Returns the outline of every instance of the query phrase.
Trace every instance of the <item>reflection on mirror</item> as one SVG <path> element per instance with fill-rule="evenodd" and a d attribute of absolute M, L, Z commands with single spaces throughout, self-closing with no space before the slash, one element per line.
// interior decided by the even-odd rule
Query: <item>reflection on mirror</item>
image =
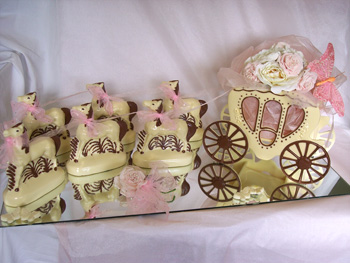
<path fill-rule="evenodd" d="M 200 150 L 199 155 L 202 160 L 202 166 L 190 172 L 184 180 L 187 184 L 187 195 L 181 196 L 181 187 L 177 187 L 177 192 L 173 194 L 165 194 L 169 199 L 172 195 L 176 198 L 167 200 L 170 212 L 186 211 L 227 206 L 248 205 L 284 200 L 332 196 L 350 194 L 350 186 L 331 168 L 325 178 L 318 183 L 305 185 L 297 184 L 285 184 L 282 172 L 274 162 L 245 159 L 232 166 L 228 166 L 213 162 L 204 151 Z M 39 223 L 44 222 L 62 222 L 126 216 L 136 212 L 127 207 L 126 197 L 118 194 L 114 201 L 105 202 L 95 205 L 88 214 L 84 209 L 71 182 L 68 182 L 63 191 L 46 205 L 32 213 L 24 214 L 26 209 L 16 210 L 9 214 L 5 209 L 9 209 L 3 205 L 1 212 L 3 218 L 1 226 Z M 43 212 L 52 207 L 49 215 L 45 216 L 38 220 Z M 208 190 L 206 182 L 211 182 L 212 191 Z M 55 220 L 61 211 L 64 211 L 58 221 Z M 147 214 L 150 212 L 140 210 L 140 214 Z M 23 221 L 17 221 L 20 215 Z M 116 185 L 112 185 L 117 189 Z"/>

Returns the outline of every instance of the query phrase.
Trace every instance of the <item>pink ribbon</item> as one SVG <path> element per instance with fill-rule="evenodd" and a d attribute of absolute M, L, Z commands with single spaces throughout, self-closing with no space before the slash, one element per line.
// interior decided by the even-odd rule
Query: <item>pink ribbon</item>
<path fill-rule="evenodd" d="M 187 105 L 183 99 L 178 95 L 176 94 L 174 90 L 172 90 L 170 86 L 165 84 L 163 84 L 158 88 L 165 94 L 163 95 L 173 101 L 174 109 L 174 114 L 178 116 L 179 116 L 187 109 L 184 109 Z"/>
<path fill-rule="evenodd" d="M 124 100 L 123 99 L 116 97 L 109 96 L 100 86 L 96 85 L 93 85 L 88 88 L 89 92 L 93 95 L 93 97 L 97 99 L 101 108 L 104 107 L 109 115 L 110 117 L 113 113 L 113 105 L 112 101 L 115 101 L 119 102 Z"/>
<path fill-rule="evenodd" d="M 90 212 L 86 213 L 86 218 L 91 219 L 97 218 L 102 216 L 102 214 L 100 210 L 98 205 L 94 205 L 89 211 Z"/>
<path fill-rule="evenodd" d="M 11 105 L 14 116 L 14 118 L 17 122 L 21 122 L 24 118 L 28 112 L 30 112 L 36 120 L 37 120 L 44 123 L 51 123 L 53 120 L 50 116 L 46 115 L 45 111 L 43 108 L 39 107 L 39 104 L 36 100 L 33 106 L 24 102 L 11 102 Z"/>
<path fill-rule="evenodd" d="M 70 124 L 69 123 L 69 127 L 81 124 L 85 124 L 88 130 L 88 136 L 90 137 L 94 137 L 98 136 L 99 131 L 101 128 L 102 130 L 104 125 L 101 123 L 99 123 L 92 118 L 88 118 L 85 114 L 79 111 L 80 110 L 71 109 L 72 120 Z"/>
<path fill-rule="evenodd" d="M 15 158 L 14 149 L 16 147 L 20 147 L 27 146 L 29 143 L 27 133 L 24 133 L 24 134 L 18 137 L 14 137 L 10 136 L 4 138 L 4 143 L 1 145 L 0 150 L 0 169 L 6 169 L 9 161 L 11 163 L 13 162 Z"/>
<path fill-rule="evenodd" d="M 2 146 L 1 144 L 0 151 L 0 161 L 1 159 L 0 168 L 2 169 L 6 169 L 7 167 L 8 162 L 12 162 L 14 157 L 14 152 L 13 150 L 16 143 L 17 145 L 17 142 L 18 138 L 12 137 L 6 137 Z"/>
<path fill-rule="evenodd" d="M 174 177 L 168 172 L 160 174 L 157 168 L 152 168 L 151 172 L 146 178 L 143 184 L 140 184 L 137 188 L 133 196 L 127 198 L 127 214 L 143 214 L 161 212 L 165 211 L 168 217 L 169 212 L 169 208 L 166 198 L 166 193 L 176 188 L 176 183 Z M 129 168 L 130 176 L 132 176 L 134 172 L 131 168 L 130 170 Z"/>
<path fill-rule="evenodd" d="M 163 126 L 168 129 L 171 130 L 176 130 L 177 128 L 177 126 L 176 119 L 173 118 L 174 112 L 172 111 L 160 113 L 153 111 L 138 111 L 137 114 L 138 117 L 140 122 L 144 124 L 148 122 L 154 121 L 158 119 L 159 119 Z"/>

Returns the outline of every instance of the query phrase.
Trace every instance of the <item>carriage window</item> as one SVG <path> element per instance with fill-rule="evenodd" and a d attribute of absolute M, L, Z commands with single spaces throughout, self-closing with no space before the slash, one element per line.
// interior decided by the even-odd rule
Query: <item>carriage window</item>
<path fill-rule="evenodd" d="M 243 116 L 249 128 L 253 131 L 255 131 L 256 123 L 259 107 L 259 102 L 257 98 L 253 97 L 247 97 L 243 100 L 242 104 L 242 108 Z"/>
<path fill-rule="evenodd" d="M 280 103 L 276 101 L 271 100 L 266 103 L 264 107 L 261 125 L 262 128 L 266 128 L 271 129 L 276 132 L 277 132 L 279 126 L 279 122 L 280 122 L 282 108 Z"/>
<path fill-rule="evenodd" d="M 288 108 L 284 125 L 282 133 L 282 137 L 284 138 L 284 137 L 288 136 L 298 129 L 304 120 L 305 114 L 304 110 L 302 108 L 293 105 Z"/>

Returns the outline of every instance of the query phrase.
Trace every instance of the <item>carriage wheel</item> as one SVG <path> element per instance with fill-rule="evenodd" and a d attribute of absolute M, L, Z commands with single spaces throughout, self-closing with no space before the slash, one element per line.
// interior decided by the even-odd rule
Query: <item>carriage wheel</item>
<path fill-rule="evenodd" d="M 234 170 L 227 166 L 222 164 L 209 164 L 204 166 L 199 173 L 198 178 L 199 185 L 202 191 L 210 198 L 216 201 L 223 202 L 232 201 L 234 193 L 240 191 L 241 185 L 240 179 Z"/>
<path fill-rule="evenodd" d="M 221 163 L 233 163 L 242 159 L 245 155 L 248 149 L 248 143 L 247 138 L 241 129 L 236 125 L 230 122 L 226 121 L 216 121 L 211 124 L 205 129 L 203 137 L 203 144 L 206 151 L 212 159 Z"/>
<path fill-rule="evenodd" d="M 315 197 L 314 193 L 310 190 L 304 186 L 298 184 L 294 184 L 290 183 L 292 184 L 285 184 L 278 187 L 272 192 L 270 199 L 270 201 L 277 201 L 288 200 L 301 199 L 306 198 Z"/>
<path fill-rule="evenodd" d="M 283 150 L 280 156 L 280 165 L 282 170 L 287 177 L 294 182 L 304 184 L 308 184 L 317 182 L 324 178 L 328 172 L 330 168 L 330 158 L 326 150 L 321 146 L 316 143 L 309 141 L 302 140 L 294 142 L 286 146 Z"/>

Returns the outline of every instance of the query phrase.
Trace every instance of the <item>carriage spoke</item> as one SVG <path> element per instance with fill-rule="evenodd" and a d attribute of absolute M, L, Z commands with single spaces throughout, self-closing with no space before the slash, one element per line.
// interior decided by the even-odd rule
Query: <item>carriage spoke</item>
<path fill-rule="evenodd" d="M 216 125 L 218 129 L 218 131 L 219 131 L 221 136 L 225 136 L 224 135 L 218 122 L 217 121 Z"/>
<path fill-rule="evenodd" d="M 287 192 L 288 192 L 289 199 L 294 197 L 289 186 L 285 187 L 287 188 Z"/>
<path fill-rule="evenodd" d="M 217 143 L 214 143 L 212 144 L 205 145 L 209 148 L 216 146 L 218 147 Z"/>
<path fill-rule="evenodd" d="M 218 146 L 217 150 L 216 150 L 211 154 L 214 156 L 215 158 L 215 156 L 219 151 L 221 148 L 219 147 Z"/>
<path fill-rule="evenodd" d="M 289 152 L 294 156 L 295 156 L 296 160 L 295 158 L 295 161 L 299 159 L 300 156 L 296 155 L 294 152 L 289 149 L 286 150 Z"/>
<path fill-rule="evenodd" d="M 309 178 L 309 182 L 313 182 L 314 180 L 312 177 L 312 176 L 309 170 L 308 169 L 306 170 Z"/>
<path fill-rule="evenodd" d="M 240 188 L 238 187 L 236 187 L 228 184 L 225 186 L 228 191 L 227 187 L 228 188 L 231 188 L 236 190 Z"/>
<path fill-rule="evenodd" d="M 298 197 L 299 192 L 301 188 L 299 185 L 296 185 L 295 189 L 296 188 L 294 196 L 294 199 L 297 199 Z"/>
<path fill-rule="evenodd" d="M 231 179 L 224 182 L 227 184 L 232 182 L 236 182 L 238 180 L 235 178 L 233 179 Z"/>
<path fill-rule="evenodd" d="M 301 199 L 305 197 L 310 193 L 306 192 L 304 194 L 299 197 L 299 199 Z"/>
<path fill-rule="evenodd" d="M 317 147 L 307 156 L 308 159 L 312 159 L 310 158 L 320 149 Z"/>
<path fill-rule="evenodd" d="M 284 156 L 281 156 L 281 159 L 284 160 L 290 161 L 294 161 L 294 162 L 298 160 L 288 157 Z"/>
<path fill-rule="evenodd" d="M 211 189 L 211 191 L 210 189 L 207 193 L 209 196 L 210 194 L 215 188 L 214 185 Z"/>
<path fill-rule="evenodd" d="M 225 199 L 228 199 L 227 195 L 224 190 L 225 189 L 220 189 L 219 192 L 220 190 L 223 194 Z"/>
<path fill-rule="evenodd" d="M 328 157 L 324 154 L 324 155 L 313 158 L 309 158 L 313 161 L 312 162 L 319 160 L 321 160 Z"/>
<path fill-rule="evenodd" d="M 210 178 L 214 178 L 215 176 L 216 175 L 212 176 L 214 175 L 208 173 L 207 170 L 203 170 L 203 172 L 207 174 Z"/>
<path fill-rule="evenodd" d="M 321 173 L 313 168 L 312 166 L 310 169 L 315 172 L 315 173 L 321 177 L 322 175 L 323 177 L 323 173 Z"/>
<path fill-rule="evenodd" d="M 241 156 L 241 153 L 238 151 L 232 146 L 231 145 L 230 149 L 235 152 L 238 156 Z"/>
<path fill-rule="evenodd" d="M 306 145 L 304 152 L 304 155 L 302 156 L 307 156 L 307 154 L 309 149 L 309 145 L 307 142 Z"/>
<path fill-rule="evenodd" d="M 224 162 L 225 157 L 225 153 L 226 149 L 223 149 L 222 155 L 221 158 L 221 162 Z"/>
<path fill-rule="evenodd" d="M 200 179 L 206 181 L 211 182 L 213 181 L 207 178 L 201 177 L 200 178 Z"/>
<path fill-rule="evenodd" d="M 227 178 L 231 173 L 231 171 L 228 171 L 227 174 L 224 174 L 226 175 L 222 177 L 223 180 Z"/>
<path fill-rule="evenodd" d="M 287 165 L 288 166 L 283 166 L 284 169 L 289 169 L 293 167 L 297 167 L 297 166 L 296 162 L 295 164 Z"/>
<path fill-rule="evenodd" d="M 230 139 L 234 136 L 240 131 L 238 129 L 236 130 L 229 136 L 227 137 Z M 233 141 L 235 141 L 234 139 Z M 236 140 L 237 140 L 237 139 L 236 138 Z"/>
<path fill-rule="evenodd" d="M 282 189 L 277 190 L 288 200 L 289 198 L 282 190 Z"/>
<path fill-rule="evenodd" d="M 296 143 L 296 147 L 299 153 L 299 157 L 302 156 L 303 156 L 300 146 L 300 143 Z"/>
<path fill-rule="evenodd" d="M 218 137 L 219 136 L 215 137 L 215 138 L 208 135 L 206 135 L 205 134 L 204 139 L 207 139 L 213 141 L 217 141 Z"/>

